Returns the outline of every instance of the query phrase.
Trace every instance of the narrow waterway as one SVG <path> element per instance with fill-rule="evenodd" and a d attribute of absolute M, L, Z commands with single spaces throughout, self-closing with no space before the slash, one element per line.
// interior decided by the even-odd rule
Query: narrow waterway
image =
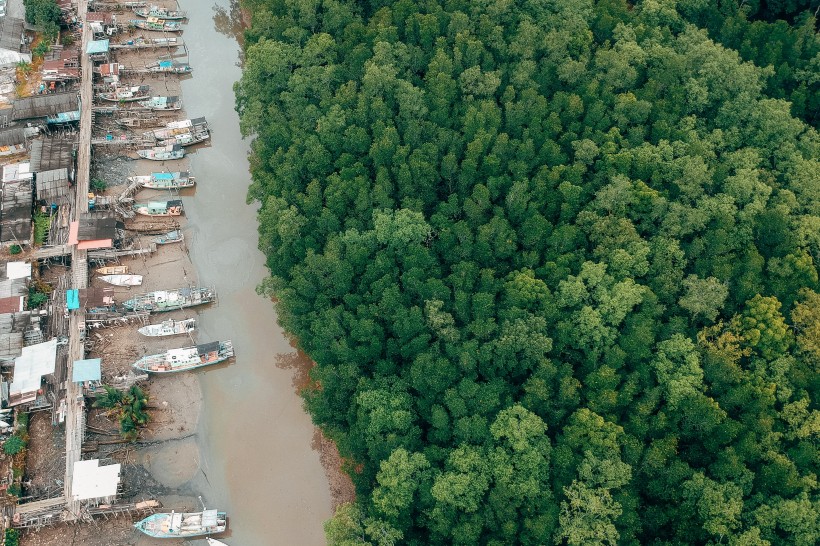
<path fill-rule="evenodd" d="M 275 313 L 270 303 L 255 293 L 255 287 L 266 274 L 263 254 L 258 250 L 255 208 L 244 201 L 250 180 L 247 158 L 249 143 L 241 140 L 232 87 L 242 74 L 238 65 L 240 47 L 230 30 L 237 31 L 237 6 L 234 0 L 231 20 L 231 0 L 180 0 L 180 6 L 190 14 L 183 37 L 189 51 L 194 77 L 182 83 L 184 106 L 189 117 L 206 116 L 212 130 L 212 146 L 198 150 L 192 157 L 191 169 L 199 181 L 195 195 L 184 200 L 190 229 L 186 236 L 201 284 L 217 287 L 220 303 L 200 315 L 200 340 L 232 339 L 237 352 L 235 363 L 199 374 L 204 400 L 199 433 L 200 462 L 202 471 L 194 483 L 212 507 L 226 508 L 229 513 L 231 531 L 226 540 L 231 546 L 312 545 L 325 543 L 321 524 L 331 516 L 330 490 L 317 452 L 313 447 L 314 428 L 293 388 L 293 374 L 282 363 L 293 359 L 294 352 L 277 323 Z"/>

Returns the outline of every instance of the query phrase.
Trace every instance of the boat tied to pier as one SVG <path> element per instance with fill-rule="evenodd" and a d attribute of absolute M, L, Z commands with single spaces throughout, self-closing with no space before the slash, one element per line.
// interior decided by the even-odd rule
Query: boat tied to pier
<path fill-rule="evenodd" d="M 159 513 L 153 514 L 134 524 L 136 529 L 149 536 L 156 538 L 185 538 L 225 532 L 227 525 L 227 513 L 214 510 L 204 510 L 200 512 L 186 513 L 177 513 L 173 511 L 169 513 Z"/>
<path fill-rule="evenodd" d="M 189 175 L 188 171 L 180 172 L 155 172 L 148 175 L 141 175 L 128 177 L 128 181 L 132 183 L 139 183 L 142 187 L 150 189 L 179 189 L 195 186 L 195 177 Z"/>
<path fill-rule="evenodd" d="M 153 242 L 158 245 L 163 245 L 181 242 L 184 240 L 184 236 L 181 231 L 175 230 L 159 236 L 154 239 Z"/>
<path fill-rule="evenodd" d="M 196 329 L 196 319 L 192 318 L 181 320 L 166 320 L 161 323 L 144 326 L 138 329 L 139 334 L 149 337 L 161 337 L 184 334 L 188 334 Z"/>
<path fill-rule="evenodd" d="M 171 200 L 167 201 L 163 201 L 143 203 L 138 203 L 133 206 L 134 213 L 145 216 L 156 217 L 181 216 L 184 211 L 183 205 L 181 200 Z"/>
<path fill-rule="evenodd" d="M 150 17 L 146 19 L 134 20 L 129 21 L 130 25 L 140 29 L 151 31 L 170 32 L 178 32 L 182 31 L 181 23 L 162 19 L 155 17 Z"/>
<path fill-rule="evenodd" d="M 129 300 L 125 301 L 122 305 L 126 310 L 138 312 L 142 311 L 153 312 L 167 312 L 210 303 L 216 300 L 216 293 L 213 289 L 205 287 L 185 287 L 173 290 L 162 290 L 139 295 Z"/>
<path fill-rule="evenodd" d="M 185 11 L 177 10 L 171 10 L 166 8 L 153 5 L 150 7 L 145 7 L 133 8 L 133 12 L 138 16 L 146 18 L 157 18 L 167 20 L 180 20 L 187 19 L 187 14 Z"/>
<path fill-rule="evenodd" d="M 172 145 L 158 146 L 150 148 L 137 150 L 137 154 L 140 158 L 156 161 L 176 160 L 184 157 L 185 153 L 183 147 L 175 144 Z"/>
<path fill-rule="evenodd" d="M 115 286 L 126 286 L 128 287 L 141 285 L 143 280 L 143 275 L 125 274 L 112 274 L 110 275 L 103 275 L 98 278 L 102 281 Z"/>
<path fill-rule="evenodd" d="M 96 96 L 102 100 L 113 102 L 133 102 L 143 99 L 149 95 L 150 86 L 142 85 L 138 86 L 116 88 L 110 92 L 100 93 Z"/>
<path fill-rule="evenodd" d="M 175 60 L 161 59 L 147 65 L 146 64 L 147 71 L 152 72 L 164 73 L 183 74 L 189 73 L 192 71 L 192 67 L 186 63 L 183 63 Z"/>

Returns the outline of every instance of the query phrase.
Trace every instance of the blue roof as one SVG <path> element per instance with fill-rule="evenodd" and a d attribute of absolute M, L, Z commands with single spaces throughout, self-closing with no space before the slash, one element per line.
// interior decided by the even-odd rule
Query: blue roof
<path fill-rule="evenodd" d="M 174 177 L 172 173 L 153 173 L 153 178 L 157 180 L 172 180 Z"/>
<path fill-rule="evenodd" d="M 172 65 L 172 61 L 168 60 L 166 61 L 160 61 L 159 66 L 162 67 L 171 67 Z"/>
<path fill-rule="evenodd" d="M 103 40 L 95 40 L 89 42 L 87 48 L 86 53 L 90 55 L 94 54 L 105 53 L 109 52 L 109 39 Z"/>
<path fill-rule="evenodd" d="M 79 300 L 79 291 L 76 289 L 67 290 L 67 310 L 79 309 L 80 305 Z"/>
<path fill-rule="evenodd" d="M 79 382 L 97 380 L 101 380 L 101 359 L 99 358 L 93 359 L 77 360 L 73 362 L 72 379 L 73 382 Z"/>

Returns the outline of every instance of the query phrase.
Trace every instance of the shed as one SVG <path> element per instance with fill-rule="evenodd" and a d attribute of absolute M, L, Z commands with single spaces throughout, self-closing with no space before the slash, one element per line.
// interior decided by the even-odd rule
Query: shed
<path fill-rule="evenodd" d="M 72 371 L 72 381 L 76 383 L 88 381 L 97 381 L 101 380 L 101 361 L 100 357 L 95 359 L 74 360 Z"/>
<path fill-rule="evenodd" d="M 102 40 L 95 40 L 89 41 L 87 46 L 86 53 L 91 56 L 102 54 L 107 54 L 109 51 L 109 44 L 110 42 L 107 38 Z"/>
<path fill-rule="evenodd" d="M 27 279 L 31 277 L 32 269 L 32 265 L 30 262 L 14 261 L 12 262 L 7 262 L 6 265 L 5 278 L 14 280 L 15 279 Z"/>
<path fill-rule="evenodd" d="M 73 500 L 78 501 L 114 497 L 117 493 L 117 488 L 120 480 L 119 473 L 122 465 L 118 464 L 103 466 L 99 465 L 100 461 L 96 459 L 85 461 L 75 461 L 72 474 L 72 484 L 71 489 Z"/>
<path fill-rule="evenodd" d="M 118 237 L 117 229 L 124 229 L 124 225 L 115 218 L 98 218 L 87 215 L 77 221 L 71 222 L 68 244 L 77 244 L 79 249 L 87 249 L 110 248 L 114 246 L 114 242 Z"/>
<path fill-rule="evenodd" d="M 57 340 L 54 338 L 46 342 L 22 348 L 22 355 L 15 359 L 14 370 L 14 379 L 10 388 L 10 405 L 15 405 L 33 400 L 41 384 L 43 375 L 53 374 L 55 369 Z"/>
<path fill-rule="evenodd" d="M 43 95 L 36 95 L 15 100 L 12 107 L 12 120 L 17 121 L 19 120 L 43 118 L 62 112 L 79 110 L 79 102 L 77 92 L 66 92 L 64 93 L 54 93 Z"/>
<path fill-rule="evenodd" d="M 74 138 L 67 138 L 53 137 L 33 140 L 31 150 L 31 170 L 36 173 L 63 168 L 69 169 L 69 176 L 73 180 L 74 166 L 74 152 L 77 145 Z M 51 115 L 56 115 L 56 113 L 69 111 L 67 110 L 60 110 Z M 76 101 L 73 107 L 77 108 Z"/>
<path fill-rule="evenodd" d="M 24 296 L 9 296 L 11 297 L 0 298 L 0 314 L 11 314 L 20 312 L 24 310 Z"/>
<path fill-rule="evenodd" d="M 0 242 L 10 244 L 29 244 L 32 233 L 32 208 L 33 198 L 32 183 L 28 181 L 4 184 L 0 204 Z"/>
<path fill-rule="evenodd" d="M 81 307 L 88 309 L 96 307 L 106 307 L 114 304 L 113 293 L 113 288 L 88 288 L 84 289 L 79 289 L 78 293 Z"/>
<path fill-rule="evenodd" d="M 44 201 L 47 203 L 67 204 L 69 201 L 69 192 L 70 184 L 68 171 L 67 167 L 44 171 L 37 171 L 35 175 L 36 196 L 38 201 Z"/>
<path fill-rule="evenodd" d="M 16 53 L 24 52 L 25 48 L 24 31 L 24 20 L 6 15 L 0 19 L 0 49 Z"/>
<path fill-rule="evenodd" d="M 0 130 L 0 155 L 11 155 L 17 153 L 25 152 L 28 139 L 26 129 L 22 127 L 14 127 L 11 128 Z"/>
<path fill-rule="evenodd" d="M 33 176 L 29 162 L 21 162 L 19 163 L 8 164 L 3 166 L 2 177 L 2 182 L 6 183 L 31 180 Z"/>

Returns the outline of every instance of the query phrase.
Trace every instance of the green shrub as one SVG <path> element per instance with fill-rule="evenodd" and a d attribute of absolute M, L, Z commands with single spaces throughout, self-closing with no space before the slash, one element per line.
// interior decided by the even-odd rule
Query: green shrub
<path fill-rule="evenodd" d="M 35 244 L 43 244 L 46 240 L 50 226 L 51 220 L 50 216 L 44 213 L 39 212 L 34 214 L 34 240 Z"/>
<path fill-rule="evenodd" d="M 15 483 L 11 485 L 10 485 L 7 491 L 7 493 L 16 497 L 20 497 L 21 495 L 21 487 L 19 484 Z M 9 544 L 8 542 L 5 544 Z"/>
<path fill-rule="evenodd" d="M 15 455 L 21 451 L 25 448 L 25 443 L 23 439 L 19 436 L 15 434 L 6 440 L 6 441 L 3 445 L 3 450 L 5 454 L 10 455 Z"/>
<path fill-rule="evenodd" d="M 11 245 L 9 249 L 9 253 L 12 255 L 17 255 L 21 253 L 23 248 L 19 245 L 13 244 L 15 245 Z"/>
<path fill-rule="evenodd" d="M 28 301 L 27 308 L 30 310 L 38 308 L 47 302 L 49 297 L 48 294 L 38 291 L 36 287 L 33 286 L 29 288 Z"/>
<path fill-rule="evenodd" d="M 9 528 L 5 530 L 5 546 L 19 546 L 19 530 Z"/>
<path fill-rule="evenodd" d="M 92 190 L 96 192 L 101 192 L 107 189 L 107 182 L 101 179 L 93 178 L 90 184 Z"/>

